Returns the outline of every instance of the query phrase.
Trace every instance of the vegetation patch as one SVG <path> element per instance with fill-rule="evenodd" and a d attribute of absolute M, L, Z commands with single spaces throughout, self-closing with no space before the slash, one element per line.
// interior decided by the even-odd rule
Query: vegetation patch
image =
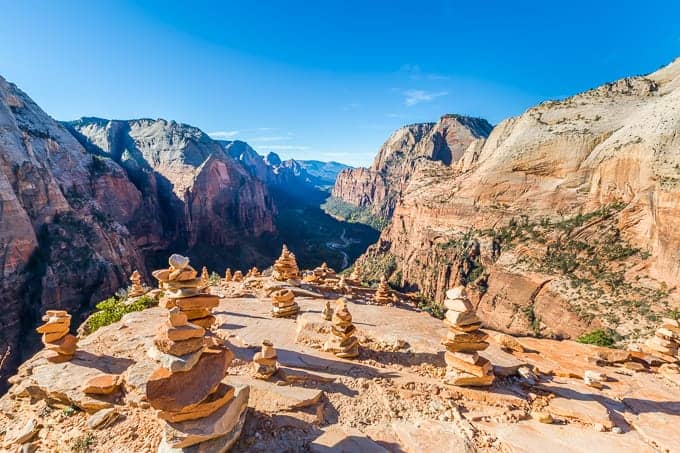
<path fill-rule="evenodd" d="M 321 205 L 321 209 L 328 214 L 341 219 L 350 223 L 358 223 L 367 225 L 379 231 L 383 230 L 388 225 L 389 220 L 375 215 L 367 207 L 358 207 L 352 204 L 344 202 L 343 200 L 331 196 Z"/>
<path fill-rule="evenodd" d="M 118 322 L 125 314 L 142 310 L 157 305 L 157 301 L 147 296 L 143 296 L 131 301 L 117 296 L 113 296 L 96 304 L 97 311 L 88 318 L 85 325 L 86 332 L 90 334 L 102 327 Z"/>
<path fill-rule="evenodd" d="M 597 329 L 585 334 L 584 334 L 577 338 L 578 343 L 589 344 L 604 347 L 613 347 L 617 340 L 618 335 L 610 329 Z"/>

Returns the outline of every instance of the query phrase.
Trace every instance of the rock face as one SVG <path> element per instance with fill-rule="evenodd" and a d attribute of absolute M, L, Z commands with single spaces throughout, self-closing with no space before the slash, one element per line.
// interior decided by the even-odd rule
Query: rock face
<path fill-rule="evenodd" d="M 61 308 L 77 315 L 92 303 L 102 299 L 126 284 L 127 276 L 136 268 L 144 268 L 144 261 L 135 237 L 128 228 L 142 203 L 140 192 L 116 163 L 100 161 L 86 151 L 66 129 L 47 115 L 23 92 L 0 77 L 0 241 L 3 250 L 0 265 L 3 290 L 0 296 L 2 334 L 0 338 L 0 356 L 10 352 L 0 372 L 0 391 L 6 378 L 19 362 L 21 353 L 18 341 L 35 323 L 47 308 Z"/>
<path fill-rule="evenodd" d="M 445 115 L 436 123 L 424 123 L 407 126 L 396 131 L 383 145 L 374 160 L 370 169 L 362 168 L 344 170 L 339 174 L 332 192 L 333 196 L 357 207 L 367 207 L 377 216 L 387 218 L 391 216 L 402 193 L 407 186 L 411 175 L 418 164 L 424 160 L 438 161 L 450 166 L 460 159 L 468 145 L 477 139 L 487 137 L 493 127 L 486 120 L 456 115 Z"/>
<path fill-rule="evenodd" d="M 263 180 L 253 176 L 218 143 L 197 128 L 172 121 L 143 119 L 126 121 L 110 121 L 93 118 L 85 118 L 66 124 L 88 149 L 105 161 L 109 159 L 120 165 L 139 190 L 143 208 L 134 212 L 141 222 L 130 222 L 135 236 L 140 237 L 139 246 L 146 250 L 187 249 L 189 254 L 212 268 L 225 265 L 210 259 L 220 249 L 226 253 L 240 244 L 243 238 L 257 238 L 266 233 L 274 233 L 273 215 L 275 211 L 273 202 Z"/>
<path fill-rule="evenodd" d="M 537 333 L 568 337 L 605 324 L 625 335 L 649 322 L 645 314 L 677 307 L 677 296 L 667 291 L 680 281 L 680 230 L 677 226 L 680 202 L 680 138 L 680 59 L 670 65 L 650 75 L 620 80 L 563 100 L 545 102 L 497 125 L 488 137 L 472 141 L 463 153 L 451 153 L 451 160 L 425 161 L 417 166 L 405 189 L 398 184 L 395 192 L 401 193 L 391 223 L 360 261 L 365 269 L 387 266 L 394 270 L 391 281 L 408 289 L 419 289 L 440 304 L 446 288 L 462 282 L 473 287 L 480 317 L 490 326 L 507 332 Z M 379 198 L 392 190 L 392 183 L 382 179 L 378 197 L 352 191 L 347 171 L 339 179 L 333 194 L 356 204 L 372 204 L 387 214 Z M 394 154 L 389 145 L 379 153 L 369 173 L 379 171 Z M 414 140 L 406 128 L 391 138 L 388 145 L 401 136 L 406 144 Z"/>

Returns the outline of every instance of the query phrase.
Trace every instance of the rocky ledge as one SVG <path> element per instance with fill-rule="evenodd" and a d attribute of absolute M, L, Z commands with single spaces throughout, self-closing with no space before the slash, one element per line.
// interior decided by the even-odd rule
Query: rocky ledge
<path fill-rule="evenodd" d="M 223 383 L 236 389 L 234 398 L 249 401 L 240 436 L 231 451 L 395 451 L 599 451 L 679 451 L 680 379 L 677 368 L 647 354 L 594 347 L 573 342 L 513 337 L 486 330 L 488 346 L 478 355 L 492 364 L 495 379 L 491 386 L 471 388 L 445 385 L 446 365 L 442 340 L 451 330 L 445 323 L 411 307 L 396 294 L 391 304 L 372 304 L 372 290 L 346 283 L 354 293 L 341 306 L 352 314 L 353 334 L 358 341 L 358 357 L 348 361 L 322 349 L 335 327 L 323 314 L 327 300 L 339 297 L 327 285 L 305 284 L 298 288 L 266 277 L 251 277 L 240 282 L 223 281 L 209 289 L 220 297 L 211 334 L 224 342 L 235 355 Z M 149 354 L 159 327 L 168 317 L 168 309 L 156 307 L 126 315 L 123 319 L 80 339 L 72 360 L 57 364 L 47 360 L 49 351 L 41 351 L 22 365 L 11 381 L 12 387 L 0 400 L 0 445 L 10 450 L 37 448 L 41 451 L 174 451 L 162 442 L 164 425 L 147 399 L 149 378 L 159 365 Z M 296 318 L 272 317 L 270 293 L 284 288 L 292 289 L 300 311 Z M 261 380 L 253 376 L 254 361 L 263 357 L 261 345 L 275 345 L 275 375 Z M 222 439 L 201 444 L 204 451 L 222 451 L 233 439 Z M 210 418 L 195 420 L 195 431 L 209 437 Z"/>

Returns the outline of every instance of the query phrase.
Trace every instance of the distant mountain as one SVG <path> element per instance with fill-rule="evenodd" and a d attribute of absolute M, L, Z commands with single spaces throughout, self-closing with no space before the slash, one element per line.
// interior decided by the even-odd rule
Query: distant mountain
<path fill-rule="evenodd" d="M 311 175 L 316 177 L 318 180 L 326 185 L 330 186 L 334 185 L 339 173 L 344 170 L 352 168 L 351 166 L 333 161 L 326 162 L 315 160 L 298 160 L 297 162 Z"/>

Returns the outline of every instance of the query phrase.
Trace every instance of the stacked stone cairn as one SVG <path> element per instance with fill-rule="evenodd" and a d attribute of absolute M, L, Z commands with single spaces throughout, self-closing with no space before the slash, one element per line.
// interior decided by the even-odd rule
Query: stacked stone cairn
<path fill-rule="evenodd" d="M 189 264 L 189 259 L 181 255 L 173 254 L 169 260 L 170 268 L 154 271 L 153 276 L 159 281 L 159 285 L 166 292 L 160 304 L 164 308 L 171 309 L 177 307 L 185 314 L 190 322 L 205 329 L 209 329 L 215 321 L 215 317 L 211 314 L 211 309 L 217 306 L 219 302 L 219 297 L 203 291 L 200 280 L 196 278 L 197 273 Z"/>
<path fill-rule="evenodd" d="M 208 270 L 206 266 L 203 266 L 202 268 L 200 282 L 200 287 L 204 288 L 209 286 L 209 274 Z"/>
<path fill-rule="evenodd" d="M 55 363 L 60 363 L 71 360 L 75 353 L 77 345 L 77 340 L 75 336 L 69 333 L 70 327 L 71 315 L 63 310 L 47 310 L 42 319 L 45 323 L 35 329 L 42 335 L 42 341 L 45 347 L 48 351 L 45 356 L 48 361 Z"/>
<path fill-rule="evenodd" d="M 324 308 L 322 313 L 325 320 L 327 321 L 331 321 L 333 316 L 334 311 L 332 307 L 331 308 L 331 303 L 330 301 L 326 301 Z"/>
<path fill-rule="evenodd" d="M 339 280 L 334 284 L 334 290 L 340 293 L 345 294 L 349 294 L 351 293 L 351 289 L 349 285 L 348 286 L 347 281 L 344 275 L 341 275 Z"/>
<path fill-rule="evenodd" d="M 355 284 L 359 284 L 362 280 L 361 274 L 362 270 L 362 269 L 359 263 L 357 263 L 359 262 L 355 263 L 354 267 L 349 277 L 350 282 L 354 283 Z"/>
<path fill-rule="evenodd" d="M 294 254 L 288 250 L 287 246 L 283 245 L 281 256 L 276 260 L 273 266 L 273 271 L 272 275 L 275 280 L 280 281 L 288 281 L 292 280 L 294 281 L 299 280 L 300 274 Z"/>
<path fill-rule="evenodd" d="M 234 279 L 233 278 L 232 272 L 230 268 L 227 268 L 225 272 L 224 282 L 230 282 Z"/>
<path fill-rule="evenodd" d="M 656 330 L 654 336 L 649 339 L 645 342 L 645 351 L 658 357 L 669 363 L 677 362 L 679 357 L 678 353 L 680 345 L 680 321 L 669 318 L 662 318 L 662 326 Z"/>
<path fill-rule="evenodd" d="M 373 301 L 378 304 L 384 305 L 393 302 L 391 291 L 387 282 L 386 278 L 383 276 L 381 279 L 377 289 L 373 297 Z"/>
<path fill-rule="evenodd" d="M 136 269 L 131 275 L 129 279 L 132 283 L 132 287 L 128 293 L 128 297 L 136 297 L 144 295 L 147 291 L 144 288 L 142 284 L 142 279 L 140 274 Z"/>
<path fill-rule="evenodd" d="M 269 340 L 263 340 L 261 351 L 255 354 L 253 359 L 254 377 L 258 379 L 269 379 L 277 372 L 277 355 L 272 342 Z"/>
<path fill-rule="evenodd" d="M 261 277 L 261 273 L 257 267 L 253 267 L 247 272 L 246 277 L 247 278 Z"/>
<path fill-rule="evenodd" d="M 157 412 L 158 418 L 162 420 L 163 434 L 159 451 L 198 446 L 206 442 L 218 442 L 227 448 L 236 442 L 244 424 L 249 390 L 248 386 L 236 388 L 223 382 L 234 354 L 220 342 L 204 336 L 205 330 L 200 326 L 190 323 L 186 313 L 177 306 L 169 310 L 167 320 L 160 328 L 154 342 L 156 350 L 150 350 L 148 355 L 160 361 L 161 366 L 150 375 L 146 384 L 146 400 Z"/>
<path fill-rule="evenodd" d="M 295 295 L 290 289 L 282 289 L 272 293 L 272 316 L 276 318 L 281 318 L 296 317 L 299 311 L 299 307 L 295 300 Z"/>
<path fill-rule="evenodd" d="M 239 270 L 238 270 L 234 272 L 232 281 L 237 282 L 242 282 L 243 280 L 243 275 L 241 271 Z"/>
<path fill-rule="evenodd" d="M 336 303 L 336 306 L 331 320 L 332 324 L 331 333 L 329 338 L 325 343 L 323 347 L 324 351 L 332 353 L 341 358 L 354 358 L 359 355 L 358 344 L 358 340 L 354 335 L 356 331 L 356 327 L 352 324 L 352 316 L 347 307 L 345 299 L 339 298 Z"/>
<path fill-rule="evenodd" d="M 482 351 L 489 346 L 487 334 L 480 330 L 481 322 L 477 316 L 463 286 L 457 286 L 447 291 L 444 305 L 447 310 L 444 322 L 449 330 L 446 337 L 442 342 L 446 347 L 445 358 L 447 369 L 445 380 L 447 384 L 462 386 L 484 386 L 491 385 L 495 378 L 492 365 L 488 360 L 478 355 L 478 351 Z"/>

